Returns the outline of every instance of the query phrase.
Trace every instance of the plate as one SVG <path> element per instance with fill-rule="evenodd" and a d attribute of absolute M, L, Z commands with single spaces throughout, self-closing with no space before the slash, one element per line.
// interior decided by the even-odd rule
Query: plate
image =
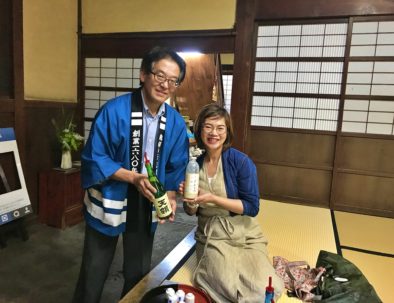
<path fill-rule="evenodd" d="M 166 285 L 163 285 L 152 289 L 147 292 L 143 297 L 139 303 L 166 303 L 167 301 L 165 292 L 167 288 L 172 288 L 176 291 L 180 289 L 184 291 L 186 295 L 188 293 L 193 293 L 195 297 L 195 303 L 212 303 L 212 301 L 206 293 L 202 290 L 189 285 L 183 284 L 170 284 Z"/>

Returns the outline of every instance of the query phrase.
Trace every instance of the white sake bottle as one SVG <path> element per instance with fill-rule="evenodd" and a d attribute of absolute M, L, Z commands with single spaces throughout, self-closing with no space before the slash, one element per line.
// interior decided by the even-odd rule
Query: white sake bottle
<path fill-rule="evenodd" d="M 199 188 L 199 166 L 196 160 L 196 157 L 192 156 L 191 157 L 186 169 L 186 177 L 184 191 L 184 197 L 188 199 L 193 199 L 197 197 Z"/>

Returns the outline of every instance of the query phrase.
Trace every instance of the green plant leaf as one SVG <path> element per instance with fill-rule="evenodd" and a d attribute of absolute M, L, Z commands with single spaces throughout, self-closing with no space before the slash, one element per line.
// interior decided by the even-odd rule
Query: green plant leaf
<path fill-rule="evenodd" d="M 84 138 L 80 134 L 75 131 L 76 125 L 73 121 L 73 114 L 69 117 L 65 117 L 64 110 L 62 107 L 63 123 L 63 127 L 59 127 L 57 122 L 54 118 L 50 119 L 55 129 L 57 139 L 60 144 L 63 151 L 77 151 L 79 147 L 80 147 L 82 143 Z"/>

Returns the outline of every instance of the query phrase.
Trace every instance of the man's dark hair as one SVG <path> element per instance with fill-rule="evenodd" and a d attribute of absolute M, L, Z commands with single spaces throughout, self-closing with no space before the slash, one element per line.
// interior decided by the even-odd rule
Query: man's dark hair
<path fill-rule="evenodd" d="M 179 84 L 184 80 L 186 71 L 186 64 L 184 60 L 174 51 L 166 47 L 156 46 L 149 51 L 144 57 L 141 64 L 141 69 L 144 73 L 148 74 L 148 73 L 152 72 L 152 68 L 154 63 L 163 59 L 170 59 L 177 63 L 180 70 L 180 74 L 178 80 Z"/>

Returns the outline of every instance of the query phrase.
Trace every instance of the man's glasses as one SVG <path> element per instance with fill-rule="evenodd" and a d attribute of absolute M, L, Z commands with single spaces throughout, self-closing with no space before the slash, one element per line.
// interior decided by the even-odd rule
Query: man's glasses
<path fill-rule="evenodd" d="M 223 134 L 227 131 L 227 127 L 223 125 L 221 125 L 214 127 L 213 125 L 209 124 L 204 124 L 202 129 L 203 129 L 204 132 L 210 134 L 208 133 L 212 133 L 215 129 L 218 135 L 222 135 Z"/>
<path fill-rule="evenodd" d="M 151 71 L 150 73 L 154 76 L 154 79 L 160 83 L 162 83 L 167 82 L 170 87 L 175 88 L 179 86 L 180 84 L 178 80 L 179 79 L 171 79 L 167 78 L 167 76 L 161 72 L 157 73 Z"/>

